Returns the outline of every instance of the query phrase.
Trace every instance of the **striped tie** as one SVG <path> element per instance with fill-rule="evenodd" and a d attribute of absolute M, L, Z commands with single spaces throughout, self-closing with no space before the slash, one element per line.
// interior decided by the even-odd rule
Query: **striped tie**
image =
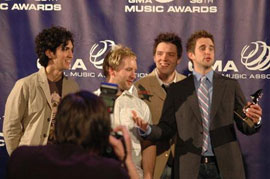
<path fill-rule="evenodd" d="M 206 83 L 206 76 L 202 76 L 200 85 L 198 89 L 198 94 L 199 104 L 201 112 L 202 119 L 203 131 L 203 138 L 202 153 L 206 152 L 208 147 L 209 129 L 209 104 L 208 89 Z"/>

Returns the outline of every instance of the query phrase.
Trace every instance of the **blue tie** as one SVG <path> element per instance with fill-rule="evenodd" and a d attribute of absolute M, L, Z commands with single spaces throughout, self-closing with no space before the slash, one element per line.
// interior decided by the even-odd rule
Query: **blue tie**
<path fill-rule="evenodd" d="M 206 83 L 206 76 L 202 76 L 200 80 L 200 85 L 198 89 L 198 94 L 199 104 L 201 112 L 202 119 L 203 133 L 203 141 L 202 150 L 202 154 L 206 152 L 208 148 L 209 129 L 209 102 L 208 89 Z"/>

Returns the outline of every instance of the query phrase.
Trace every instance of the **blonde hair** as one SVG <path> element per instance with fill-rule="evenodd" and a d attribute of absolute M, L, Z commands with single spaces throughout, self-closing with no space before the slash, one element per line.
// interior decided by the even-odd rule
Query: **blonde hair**
<path fill-rule="evenodd" d="M 104 59 L 103 64 L 103 73 L 105 77 L 108 77 L 109 73 L 109 68 L 116 70 L 119 65 L 120 67 L 120 65 L 122 61 L 125 57 L 135 57 L 136 59 L 136 54 L 129 48 L 119 44 L 120 45 L 116 45 L 112 46 L 111 50 L 107 53 Z"/>

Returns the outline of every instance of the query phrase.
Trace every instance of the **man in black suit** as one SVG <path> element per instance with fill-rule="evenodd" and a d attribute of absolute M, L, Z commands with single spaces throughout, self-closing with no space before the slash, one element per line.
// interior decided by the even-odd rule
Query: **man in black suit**
<path fill-rule="evenodd" d="M 221 178 L 226 179 L 239 178 L 245 178 L 244 168 L 240 148 L 235 134 L 234 121 L 239 131 L 247 135 L 253 134 L 259 130 L 261 121 L 262 110 L 260 106 L 256 104 L 247 103 L 239 85 L 237 81 L 218 74 L 211 69 L 214 62 L 214 53 L 215 49 L 213 35 L 203 30 L 192 34 L 187 43 L 187 55 L 192 62 L 194 67 L 193 74 L 181 81 L 171 86 L 168 92 L 164 105 L 161 119 L 158 125 L 150 126 L 135 115 L 133 119 L 137 124 L 145 133 L 141 131 L 141 135 L 147 139 L 153 141 L 169 139 L 177 133 L 177 138 L 175 152 L 175 160 L 174 162 L 175 174 L 174 178 L 186 178 L 190 179 L 195 178 Z M 237 112 L 242 117 L 246 116 L 250 119 L 249 124 L 234 113 Z M 244 110 L 246 105 L 250 105 L 248 110 Z"/>

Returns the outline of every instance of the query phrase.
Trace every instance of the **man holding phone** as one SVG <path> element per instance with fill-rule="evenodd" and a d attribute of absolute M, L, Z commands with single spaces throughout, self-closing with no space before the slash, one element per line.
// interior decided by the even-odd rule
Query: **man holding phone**
<path fill-rule="evenodd" d="M 119 45 L 114 45 L 104 59 L 103 66 L 103 72 L 105 76 L 108 83 L 113 83 L 118 85 L 118 90 L 116 96 L 118 96 L 115 102 L 114 108 L 112 116 L 112 128 L 119 125 L 123 125 L 128 128 L 132 143 L 132 157 L 135 164 L 137 168 L 140 178 L 153 178 L 153 171 L 155 162 L 156 148 L 154 145 L 150 145 L 149 141 L 143 141 L 137 133 L 136 124 L 131 120 L 133 115 L 135 114 L 141 117 L 145 122 L 152 123 L 150 110 L 145 102 L 138 98 L 136 89 L 133 85 L 133 83 L 136 78 L 135 74 L 137 69 L 136 55 L 129 48 Z"/>

